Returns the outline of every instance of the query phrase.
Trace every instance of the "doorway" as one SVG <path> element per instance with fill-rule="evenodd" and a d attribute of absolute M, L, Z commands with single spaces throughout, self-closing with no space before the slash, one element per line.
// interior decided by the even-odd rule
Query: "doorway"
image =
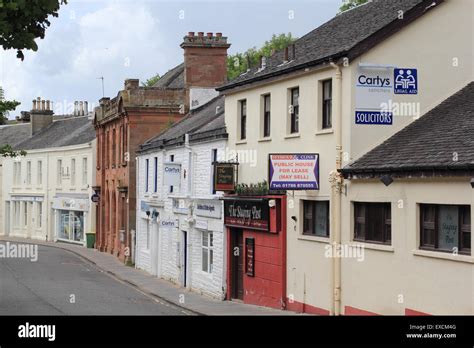
<path fill-rule="evenodd" d="M 232 298 L 235 299 L 243 300 L 243 275 L 244 271 L 243 266 L 244 261 L 243 240 L 243 231 L 239 229 L 234 229 L 231 231 L 232 245 L 232 260 L 232 267 L 231 265 L 232 277 L 231 283 L 232 291 Z"/>
<path fill-rule="evenodd" d="M 161 277 L 161 269 L 160 246 L 160 232 L 158 223 L 154 222 L 151 225 L 151 273 L 159 278 Z"/>
<path fill-rule="evenodd" d="M 181 283 L 183 287 L 187 287 L 187 260 L 188 256 L 187 245 L 187 240 L 188 236 L 187 231 L 182 231 L 181 246 Z"/>

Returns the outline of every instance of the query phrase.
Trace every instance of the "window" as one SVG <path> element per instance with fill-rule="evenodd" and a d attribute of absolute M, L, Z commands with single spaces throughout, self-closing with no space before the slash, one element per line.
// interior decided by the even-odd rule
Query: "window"
<path fill-rule="evenodd" d="M 145 168 L 145 192 L 148 192 L 149 184 L 149 159 L 146 159 Z"/>
<path fill-rule="evenodd" d="M 123 150 L 123 156 L 122 160 L 124 165 L 126 165 L 126 163 L 129 159 L 127 158 L 129 157 L 127 151 L 127 139 L 128 141 L 127 132 L 127 124 L 125 124 L 124 127 L 122 144 Z"/>
<path fill-rule="evenodd" d="M 42 226 L 42 202 L 37 202 L 37 228 L 41 228 Z"/>
<path fill-rule="evenodd" d="M 112 167 L 115 167 L 116 163 L 116 155 L 117 157 L 116 148 L 116 132 L 115 127 L 112 131 Z"/>
<path fill-rule="evenodd" d="M 309 235 L 323 237 L 329 237 L 330 230 L 329 217 L 329 201 L 303 201 L 303 212 L 304 216 L 303 223 L 303 235 Z"/>
<path fill-rule="evenodd" d="M 212 273 L 213 267 L 213 232 L 203 231 L 202 234 L 202 271 L 209 273 Z"/>
<path fill-rule="evenodd" d="M 263 137 L 269 137 L 271 133 L 270 131 L 271 113 L 271 99 L 270 95 L 266 95 L 262 98 L 264 99 L 263 112 Z"/>
<path fill-rule="evenodd" d="M 119 160 L 118 161 L 118 165 L 120 165 L 123 161 L 124 156 L 123 155 L 123 125 L 120 125 L 119 132 L 119 143 L 118 156 Z"/>
<path fill-rule="evenodd" d="M 354 210 L 355 214 L 354 219 L 354 240 L 361 241 L 387 244 L 391 244 L 391 203 L 366 203 L 356 202 L 354 205 Z"/>
<path fill-rule="evenodd" d="M 211 152 L 211 165 L 212 163 L 211 170 L 211 188 L 212 194 L 216 194 L 216 191 L 214 185 L 214 166 L 217 161 L 218 157 L 218 150 L 216 149 L 212 149 Z"/>
<path fill-rule="evenodd" d="M 247 109 L 246 104 L 247 106 L 246 100 L 243 100 L 239 102 L 240 104 L 240 138 L 241 140 L 245 140 L 246 139 L 246 135 L 247 115 Z"/>
<path fill-rule="evenodd" d="M 31 161 L 27 161 L 27 175 L 26 182 L 27 180 L 27 185 L 31 185 Z"/>
<path fill-rule="evenodd" d="M 174 162 L 174 155 L 170 155 L 170 162 Z M 170 193 L 173 193 L 174 188 L 171 184 L 170 189 Z"/>
<path fill-rule="evenodd" d="M 157 193 L 158 189 L 158 158 L 156 157 L 154 157 L 154 192 Z"/>
<path fill-rule="evenodd" d="M 105 150 L 105 158 L 106 168 L 109 168 L 109 155 L 110 151 L 109 147 L 110 141 L 110 133 L 108 129 L 106 132 L 106 142 L 104 152 Z"/>
<path fill-rule="evenodd" d="M 445 205 L 423 204 L 420 207 L 420 220 L 421 224 L 420 235 L 420 248 L 449 252 L 458 251 L 463 254 L 471 254 L 471 214 L 469 205 Z"/>
<path fill-rule="evenodd" d="M 75 186 L 76 180 L 76 161 L 77 160 L 73 159 L 71 161 L 71 186 Z"/>
<path fill-rule="evenodd" d="M 327 80 L 322 82 L 322 128 L 325 129 L 332 128 L 332 80 Z"/>
<path fill-rule="evenodd" d="M 42 181 L 43 174 L 42 171 L 42 162 L 40 159 L 37 163 L 37 172 L 38 170 L 37 177 L 37 183 L 39 187 L 40 185 L 41 187 L 43 179 Z"/>
<path fill-rule="evenodd" d="M 14 183 L 17 185 L 21 185 L 21 162 L 14 162 L 13 168 L 14 172 Z"/>
<path fill-rule="evenodd" d="M 23 213 L 24 213 L 23 216 L 23 226 L 27 227 L 28 223 L 28 204 L 27 202 L 23 202 L 23 210 L 24 208 Z"/>
<path fill-rule="evenodd" d="M 83 186 L 87 186 L 87 184 L 88 178 L 87 180 L 88 174 L 88 164 L 87 157 L 84 157 L 82 161 L 82 184 Z"/>
<path fill-rule="evenodd" d="M 294 88 L 290 90 L 290 109 L 290 132 L 291 134 L 298 133 L 299 131 L 299 88 Z"/>
<path fill-rule="evenodd" d="M 63 160 L 59 159 L 57 161 L 57 185 L 60 186 L 62 185 L 62 161 Z"/>

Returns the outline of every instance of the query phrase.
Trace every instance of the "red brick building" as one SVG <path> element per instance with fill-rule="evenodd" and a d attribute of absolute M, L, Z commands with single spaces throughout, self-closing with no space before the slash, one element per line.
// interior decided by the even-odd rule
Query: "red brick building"
<path fill-rule="evenodd" d="M 136 177 L 135 154 L 138 146 L 159 133 L 186 114 L 189 110 L 205 103 L 219 94 L 213 89 L 226 81 L 226 64 L 228 44 L 227 39 L 220 33 L 204 35 L 201 31 L 196 35 L 191 31 L 184 39 L 181 45 L 184 51 L 184 62 L 168 72 L 152 87 L 140 87 L 138 79 L 129 79 L 125 81 L 125 88 L 114 98 L 101 98 L 99 107 L 95 109 L 94 123 L 97 135 L 97 166 L 96 170 L 97 186 L 95 190 L 100 198 L 96 205 L 97 213 L 96 249 L 113 254 L 123 261 L 133 261 L 133 252 L 132 233 L 135 229 L 136 217 Z"/>

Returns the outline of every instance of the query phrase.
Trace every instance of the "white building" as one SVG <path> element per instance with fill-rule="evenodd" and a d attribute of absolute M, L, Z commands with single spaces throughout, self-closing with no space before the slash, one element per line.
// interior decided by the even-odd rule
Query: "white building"
<path fill-rule="evenodd" d="M 4 159 L 2 171 L 2 201 L 4 208 L 4 217 L 1 231 L 3 235 L 43 240 L 63 241 L 86 245 L 86 235 L 95 231 L 95 210 L 91 209 L 90 199 L 95 179 L 93 168 L 95 164 L 95 133 L 89 116 L 74 116 L 53 118 L 53 111 L 47 106 L 39 104 L 31 112 L 30 124 L 12 127 L 29 127 L 30 131 L 25 140 L 15 145 L 15 150 L 26 150 L 26 156 Z"/>
<path fill-rule="evenodd" d="M 223 229 L 222 192 L 213 192 L 213 163 L 224 154 L 227 136 L 224 123 L 224 97 L 219 97 L 191 112 L 183 119 L 156 137 L 151 139 L 141 146 L 137 162 L 138 173 L 137 192 L 137 222 L 136 267 L 190 289 L 223 300 L 225 292 L 225 236 Z"/>

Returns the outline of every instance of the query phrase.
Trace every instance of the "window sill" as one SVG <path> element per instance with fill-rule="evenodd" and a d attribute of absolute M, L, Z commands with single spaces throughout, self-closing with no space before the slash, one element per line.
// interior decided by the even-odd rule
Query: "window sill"
<path fill-rule="evenodd" d="M 448 260 L 453 261 L 470 263 L 474 263 L 474 258 L 473 256 L 465 255 L 455 255 L 451 253 L 447 253 L 434 251 L 422 250 L 416 249 L 418 250 L 413 250 L 413 254 L 417 256 L 421 256 L 440 259 Z"/>
<path fill-rule="evenodd" d="M 390 245 L 386 245 L 380 244 L 355 241 L 353 241 L 348 244 L 355 247 L 361 246 L 365 249 L 366 249 L 389 252 L 394 252 L 394 247 Z"/>
<path fill-rule="evenodd" d="M 262 138 L 258 139 L 258 142 L 269 142 L 273 139 L 270 137 L 264 137 L 266 138 Z"/>
<path fill-rule="evenodd" d="M 238 145 L 242 145 L 247 144 L 247 140 L 239 140 L 238 142 L 237 140 L 235 144 Z"/>
<path fill-rule="evenodd" d="M 321 243 L 330 244 L 330 239 L 329 237 L 313 236 L 307 235 L 301 234 L 303 235 L 299 235 L 297 239 L 300 240 L 306 241 L 317 242 Z"/>
<path fill-rule="evenodd" d="M 293 133 L 295 134 L 290 134 L 285 136 L 284 139 L 287 139 L 300 138 L 300 134 L 298 133 Z"/>
<path fill-rule="evenodd" d="M 332 134 L 334 133 L 334 131 L 331 127 L 331 129 L 322 129 L 315 132 L 315 135 L 319 135 Z"/>

